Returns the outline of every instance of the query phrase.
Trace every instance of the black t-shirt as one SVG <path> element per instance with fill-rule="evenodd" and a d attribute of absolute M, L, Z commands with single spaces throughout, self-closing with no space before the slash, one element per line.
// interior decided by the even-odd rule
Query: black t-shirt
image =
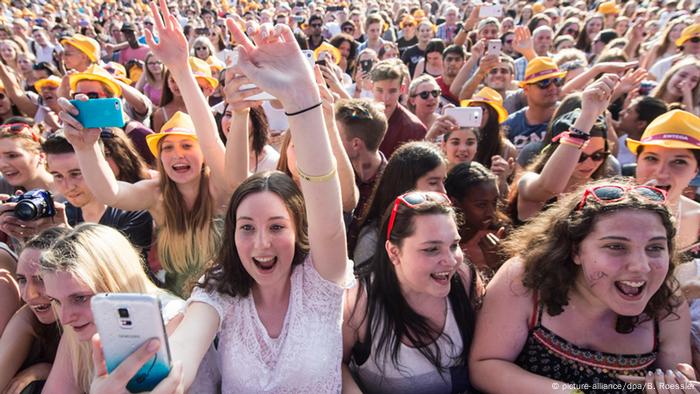
<path fill-rule="evenodd" d="M 151 245 L 153 232 L 153 221 L 149 211 L 125 211 L 108 206 L 99 221 L 99 224 L 105 225 L 116 229 L 120 231 L 130 240 L 133 245 L 141 251 L 144 257 Z M 85 221 L 83 217 L 81 209 L 66 202 L 66 213 L 69 225 L 74 226 Z"/>
<path fill-rule="evenodd" d="M 407 48 L 404 52 L 401 60 L 408 66 L 411 77 L 413 75 L 416 67 L 420 60 L 424 58 L 425 52 L 419 48 L 417 44 Z"/>
<path fill-rule="evenodd" d="M 417 44 L 418 40 L 416 35 L 411 40 L 407 40 L 403 37 L 399 38 L 396 42 L 400 52 L 403 53 L 407 48 Z"/>

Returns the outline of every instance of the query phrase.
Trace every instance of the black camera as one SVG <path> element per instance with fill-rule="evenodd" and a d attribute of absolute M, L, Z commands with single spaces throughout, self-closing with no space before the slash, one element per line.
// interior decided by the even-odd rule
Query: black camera
<path fill-rule="evenodd" d="M 14 215 L 19 219 L 27 221 L 34 220 L 45 217 L 53 217 L 56 213 L 52 196 L 50 192 L 40 189 L 35 189 L 20 195 L 10 197 L 6 202 L 13 202 L 17 203 L 14 209 Z"/>

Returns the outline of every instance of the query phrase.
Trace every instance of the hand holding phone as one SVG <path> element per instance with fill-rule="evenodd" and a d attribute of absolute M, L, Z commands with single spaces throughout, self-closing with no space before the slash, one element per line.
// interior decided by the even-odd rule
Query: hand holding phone
<path fill-rule="evenodd" d="M 98 99 L 80 100 L 68 100 L 79 112 L 75 117 L 85 128 L 124 127 L 124 118 L 122 110 L 122 105 L 120 100 L 116 98 L 96 98 Z"/>
<path fill-rule="evenodd" d="M 145 294 L 113 293 L 100 293 L 91 298 L 91 306 L 95 324 L 101 339 L 104 357 L 103 364 L 108 374 L 115 374 L 116 370 L 128 359 L 132 357 L 124 368 L 130 371 L 137 368 L 131 363 L 136 363 L 144 357 L 145 353 L 150 355 L 145 363 L 131 375 L 126 387 L 131 392 L 151 391 L 164 379 L 171 373 L 170 354 L 164 325 L 161 313 L 161 304 L 158 297 Z"/>

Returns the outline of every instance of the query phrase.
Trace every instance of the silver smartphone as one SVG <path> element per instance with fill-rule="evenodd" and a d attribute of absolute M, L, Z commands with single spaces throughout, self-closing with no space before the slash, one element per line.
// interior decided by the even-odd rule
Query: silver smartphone
<path fill-rule="evenodd" d="M 100 293 L 91 298 L 91 306 L 95 323 L 100 337 L 107 369 L 110 373 L 115 370 L 124 359 L 130 355 L 147 341 L 154 338 L 159 339 L 161 346 L 157 353 L 147 362 L 143 366 L 129 382 L 126 389 L 132 392 L 150 391 L 169 374 L 171 367 L 171 360 L 165 328 L 162 317 L 160 299 L 155 296 L 143 294 L 119 293 Z"/>
<path fill-rule="evenodd" d="M 482 5 L 479 11 L 479 18 L 486 18 L 490 17 L 501 18 L 503 15 L 503 5 Z"/>
<path fill-rule="evenodd" d="M 460 128 L 477 127 L 477 128 L 481 126 L 483 111 L 481 107 L 452 107 L 445 109 L 445 115 L 451 116 L 456 120 L 457 124 Z"/>
<path fill-rule="evenodd" d="M 486 54 L 488 55 L 492 55 L 499 56 L 501 52 L 502 46 L 502 44 L 501 40 L 497 39 L 492 39 L 487 41 L 487 49 Z"/>

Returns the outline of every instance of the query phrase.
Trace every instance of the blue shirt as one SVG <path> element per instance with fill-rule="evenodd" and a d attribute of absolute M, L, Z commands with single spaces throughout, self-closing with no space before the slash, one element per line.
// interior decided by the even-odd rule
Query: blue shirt
<path fill-rule="evenodd" d="M 528 124 L 525 114 L 528 107 L 526 107 L 518 111 L 509 115 L 508 119 L 503 123 L 508 133 L 509 139 L 515 146 L 519 153 L 524 146 L 531 142 L 541 141 L 546 133 L 548 123 L 546 122 L 532 125 Z"/>

